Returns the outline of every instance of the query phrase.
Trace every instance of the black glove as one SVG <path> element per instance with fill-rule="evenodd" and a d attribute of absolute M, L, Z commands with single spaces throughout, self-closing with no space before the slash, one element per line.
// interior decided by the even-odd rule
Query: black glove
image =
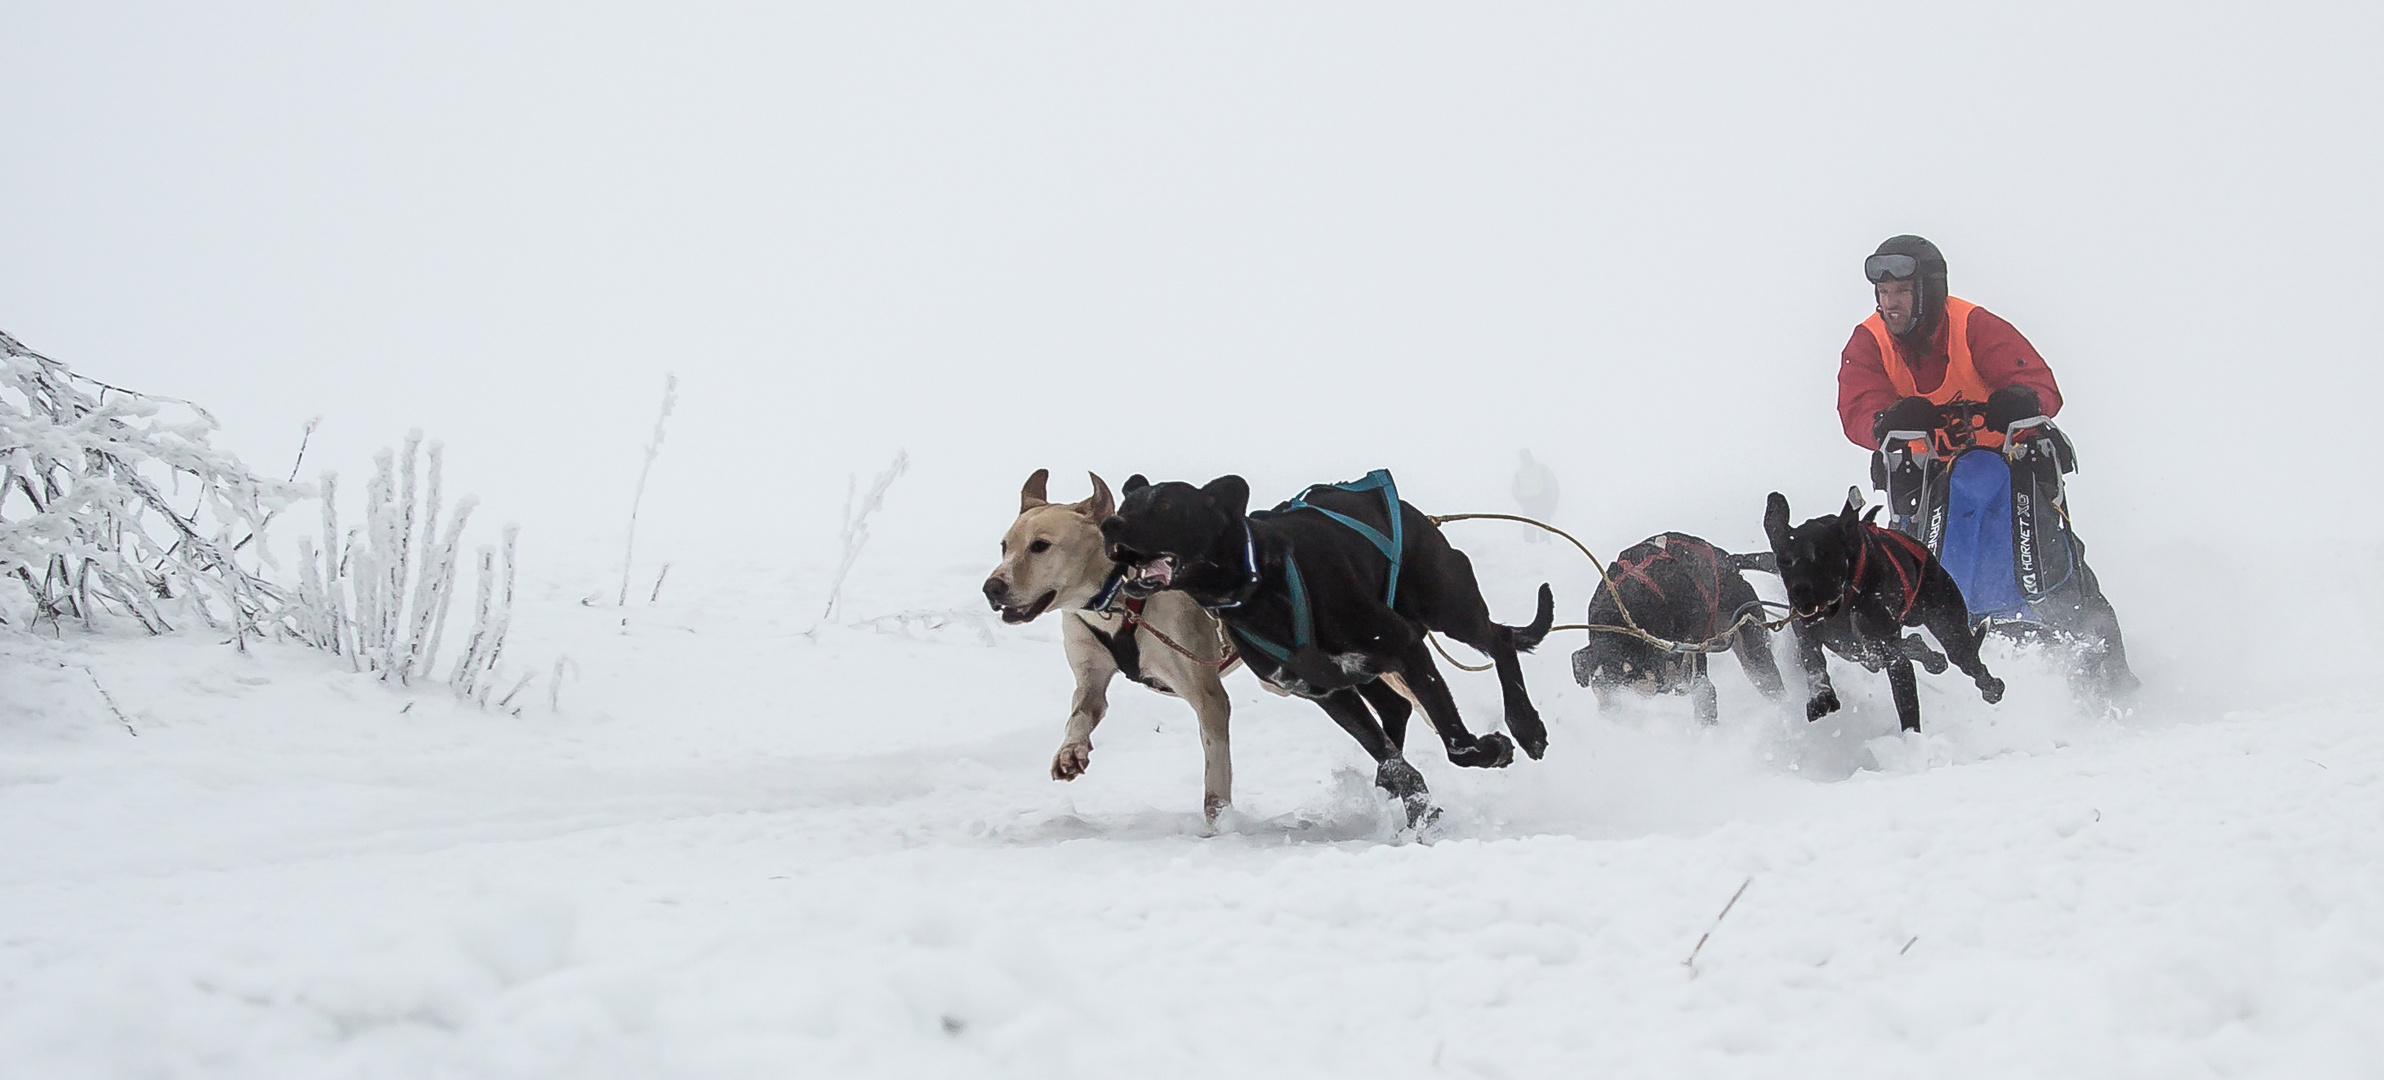
<path fill-rule="evenodd" d="M 1932 431 L 1940 425 L 1940 412 L 1938 406 L 1924 397 L 1913 396 L 1901 399 L 1875 416 L 1872 432 L 1874 443 L 1882 440 L 1888 431 Z"/>
<path fill-rule="evenodd" d="M 1985 421 L 1988 428 L 1996 432 L 2005 432 L 2011 423 L 2043 414 L 2039 394 L 2033 388 L 2016 384 L 1994 391 L 1985 402 Z"/>

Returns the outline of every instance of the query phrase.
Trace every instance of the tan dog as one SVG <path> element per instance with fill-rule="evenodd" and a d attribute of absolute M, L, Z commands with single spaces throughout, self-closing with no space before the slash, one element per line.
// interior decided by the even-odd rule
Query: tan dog
<path fill-rule="evenodd" d="M 1083 609 L 1101 593 L 1114 567 L 1104 554 L 1100 524 L 1115 512 L 1112 494 L 1100 477 L 1092 475 L 1093 495 L 1075 504 L 1052 504 L 1046 497 L 1047 470 L 1036 470 L 1022 488 L 1020 514 L 1002 540 L 1002 560 L 984 584 L 984 595 L 1007 623 L 1023 624 L 1054 608 L 1064 610 L 1063 641 L 1076 684 L 1064 740 L 1051 765 L 1054 780 L 1072 780 L 1088 768 L 1092 731 L 1106 713 L 1108 685 L 1117 674 L 1189 703 L 1197 716 L 1204 757 L 1204 817 L 1211 825 L 1231 800 L 1231 767 L 1228 731 L 1231 705 L 1220 679 L 1239 659 L 1219 664 L 1223 646 L 1217 620 L 1182 592 L 1154 594 L 1134 615 L 1123 604 L 1100 614 Z"/>

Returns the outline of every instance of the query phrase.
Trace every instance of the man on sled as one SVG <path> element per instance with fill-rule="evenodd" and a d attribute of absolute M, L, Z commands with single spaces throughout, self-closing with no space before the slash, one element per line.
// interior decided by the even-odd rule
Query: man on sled
<path fill-rule="evenodd" d="M 1926 543 L 1959 585 L 1973 620 L 2024 637 L 2050 634 L 2079 647 L 2079 687 L 2105 699 L 2129 694 L 2139 684 L 2128 668 L 2117 618 L 2085 561 L 2085 548 L 2070 525 L 2061 477 L 2077 468 L 2069 441 L 2051 421 L 2063 402 L 2053 374 L 2031 344 L 2008 321 L 1948 293 L 1945 258 L 1930 241 L 1907 234 L 1884 241 L 1863 267 L 1874 288 L 1877 311 L 1857 328 L 1841 354 L 1838 406 L 1845 433 L 1857 445 L 1873 451 L 1872 483 L 1887 492 L 1892 526 Z"/>

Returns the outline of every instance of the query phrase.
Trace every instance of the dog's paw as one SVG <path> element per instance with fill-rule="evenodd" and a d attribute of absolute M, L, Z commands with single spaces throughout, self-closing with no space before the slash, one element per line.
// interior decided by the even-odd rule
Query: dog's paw
<path fill-rule="evenodd" d="M 1510 714 L 1507 718 L 1507 727 L 1514 735 L 1514 740 L 1532 760 L 1542 759 L 1547 747 L 1548 739 L 1546 726 L 1536 711 L 1528 711 L 1520 714 Z M 1496 733 L 1492 733 L 1491 737 L 1501 737 Z"/>
<path fill-rule="evenodd" d="M 1926 641 L 1918 635 L 1914 634 L 1905 636 L 1903 647 L 1907 656 L 1919 662 L 1930 675 L 1942 674 L 1949 667 L 1946 656 L 1929 647 Z"/>
<path fill-rule="evenodd" d="M 1063 745 L 1053 759 L 1051 773 L 1053 779 L 1063 781 L 1072 780 L 1084 773 L 1089 766 L 1091 747 L 1088 743 L 1071 743 Z"/>
<path fill-rule="evenodd" d="M 1379 763 L 1377 772 L 1376 785 L 1392 796 L 1413 802 L 1427 791 L 1422 774 L 1410 764 L 1399 758 L 1393 758 Z"/>
<path fill-rule="evenodd" d="M 1808 722 L 1816 721 L 1840 709 L 1840 701 L 1833 688 L 1825 686 L 1809 697 L 1807 704 L 1807 716 Z"/>
<path fill-rule="evenodd" d="M 1978 680 L 1977 684 L 1984 701 L 1989 704 L 1996 704 L 2004 697 L 2006 686 L 2004 680 L 1989 676 Z"/>
<path fill-rule="evenodd" d="M 1205 795 L 1203 802 L 1204 819 L 1207 829 L 1213 834 L 1217 827 L 1219 817 L 1230 805 L 1230 799 L 1221 795 Z"/>
<path fill-rule="evenodd" d="M 1449 758 L 1452 763 L 1464 767 L 1493 768 L 1504 768 L 1513 761 L 1515 748 L 1514 742 L 1502 733 L 1493 732 L 1480 737 L 1470 746 L 1450 750 Z"/>

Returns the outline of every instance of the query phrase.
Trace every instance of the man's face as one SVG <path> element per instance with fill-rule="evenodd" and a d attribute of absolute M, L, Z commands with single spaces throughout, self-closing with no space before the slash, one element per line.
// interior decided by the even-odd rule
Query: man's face
<path fill-rule="evenodd" d="M 1889 280 L 1874 285 L 1877 308 L 1891 334 L 1905 334 L 1914 327 L 1917 306 L 1915 282 L 1910 280 Z"/>

